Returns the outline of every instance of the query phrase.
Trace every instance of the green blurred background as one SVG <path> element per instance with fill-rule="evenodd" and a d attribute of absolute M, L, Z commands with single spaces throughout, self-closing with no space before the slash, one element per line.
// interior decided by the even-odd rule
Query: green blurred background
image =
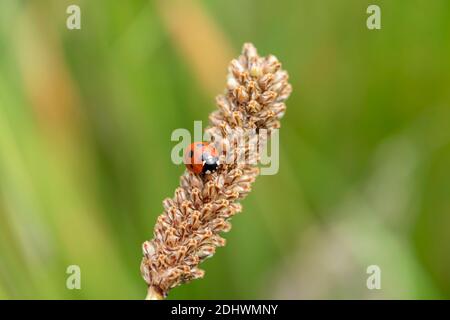
<path fill-rule="evenodd" d="M 214 96 L 224 89 L 228 61 L 239 54 L 243 42 L 252 41 L 262 55 L 275 54 L 287 69 L 294 89 L 281 130 L 280 170 L 276 176 L 260 176 L 244 204 L 244 212 L 233 219 L 233 230 L 225 235 L 228 244 L 202 265 L 206 272 L 205 278 L 177 288 L 170 293 L 169 299 L 254 298 L 333 298 L 379 299 L 450 298 L 450 2 L 446 0 L 396 1 L 326 0 L 314 1 L 206 0 L 202 1 L 4 0 L 0 1 L 0 299 L 82 299 L 143 299 L 147 289 L 140 275 L 141 243 L 151 237 L 155 219 L 162 211 L 161 200 L 172 195 L 184 168 L 171 163 L 171 131 L 181 127 L 193 130 L 193 120 L 205 120 L 214 107 Z M 66 7 L 72 3 L 81 6 L 81 30 L 66 29 Z M 66 289 L 66 267 L 73 264 L 81 266 L 81 290 Z M 368 4 L 380 5 L 382 29 L 371 31 L 366 28 Z M 382 269 L 381 290 L 367 290 L 367 266 L 376 264 Z"/>

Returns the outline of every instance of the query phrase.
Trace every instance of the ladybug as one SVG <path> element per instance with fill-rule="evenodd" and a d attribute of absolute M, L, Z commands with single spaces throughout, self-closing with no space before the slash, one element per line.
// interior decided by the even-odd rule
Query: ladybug
<path fill-rule="evenodd" d="M 188 170 L 196 174 L 209 174 L 216 171 L 219 165 L 219 159 L 217 150 L 211 145 L 207 143 L 203 142 L 194 142 L 188 146 L 185 152 L 184 157 L 184 162 Z"/>

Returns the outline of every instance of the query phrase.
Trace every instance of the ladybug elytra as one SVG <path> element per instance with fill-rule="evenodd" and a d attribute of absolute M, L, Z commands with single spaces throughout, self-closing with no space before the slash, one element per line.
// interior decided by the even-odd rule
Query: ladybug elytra
<path fill-rule="evenodd" d="M 216 149 L 211 145 L 207 143 L 203 142 L 194 142 L 188 146 L 185 152 L 184 158 L 184 162 L 188 170 L 196 174 L 209 174 L 217 170 L 219 163 L 218 153 Z"/>

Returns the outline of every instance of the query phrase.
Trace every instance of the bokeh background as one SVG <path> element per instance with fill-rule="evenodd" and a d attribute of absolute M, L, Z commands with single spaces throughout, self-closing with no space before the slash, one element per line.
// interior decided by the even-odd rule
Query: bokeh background
<path fill-rule="evenodd" d="M 274 53 L 288 70 L 294 90 L 281 129 L 280 171 L 276 176 L 260 176 L 250 196 L 243 202 L 244 212 L 233 219 L 233 230 L 225 236 L 229 243 L 201 266 L 206 270 L 205 278 L 172 290 L 169 299 L 255 298 L 408 299 L 450 298 L 450 3 L 446 0 L 383 1 L 379 0 L 262 1 L 258 0 L 151 1 L 1 0 L 0 5 L 0 299 L 143 299 L 147 289 L 140 275 L 141 243 L 151 237 L 155 219 L 162 211 L 161 200 L 172 195 L 184 168 L 171 163 L 171 132 L 177 128 L 193 129 L 193 120 L 205 120 L 214 107 L 214 96 L 223 91 L 228 61 L 239 54 L 243 42 L 252 41 L 263 55 Z M 66 29 L 66 7 L 72 3 L 81 6 L 82 30 Z M 366 28 L 368 4 L 378 4 L 382 11 L 382 30 L 371 31 Z M 66 267 L 73 264 L 81 266 L 81 290 L 66 289 Z M 378 265 L 382 270 L 381 290 L 367 290 L 367 266 Z"/>

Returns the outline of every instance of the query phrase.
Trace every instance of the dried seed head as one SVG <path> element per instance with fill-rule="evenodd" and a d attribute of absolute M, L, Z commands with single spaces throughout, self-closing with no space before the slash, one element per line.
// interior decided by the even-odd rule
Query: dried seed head
<path fill-rule="evenodd" d="M 248 101 L 249 97 L 249 95 L 246 90 L 246 87 L 242 86 L 238 86 L 234 91 L 233 94 L 239 104 L 242 104 Z"/>
<path fill-rule="evenodd" d="M 284 102 L 288 97 L 292 89 L 288 81 L 288 76 L 275 56 L 259 57 L 255 47 L 249 43 L 245 43 L 240 58 L 231 61 L 227 81 L 227 92 L 216 99 L 218 109 L 210 114 L 210 127 L 205 130 L 211 136 L 214 143 L 222 152 L 219 158 L 222 164 L 216 173 L 204 177 L 186 171 L 180 179 L 180 186 L 175 191 L 174 197 L 163 201 L 164 213 L 158 217 L 154 230 L 154 238 L 143 243 L 143 259 L 141 265 L 141 272 L 146 283 L 164 296 L 168 295 L 169 290 L 183 283 L 203 277 L 204 271 L 198 268 L 199 263 L 213 255 L 217 247 L 224 246 L 226 242 L 218 233 L 230 231 L 231 226 L 229 219 L 243 209 L 237 201 L 244 198 L 250 192 L 252 184 L 260 172 L 254 165 L 259 158 L 259 154 L 246 146 L 242 147 L 238 142 L 237 137 L 244 137 L 252 130 L 279 128 L 279 121 L 286 109 Z M 265 145 L 265 137 L 259 140 L 258 151 Z M 237 164 L 238 159 L 243 157 L 252 161 Z"/>

